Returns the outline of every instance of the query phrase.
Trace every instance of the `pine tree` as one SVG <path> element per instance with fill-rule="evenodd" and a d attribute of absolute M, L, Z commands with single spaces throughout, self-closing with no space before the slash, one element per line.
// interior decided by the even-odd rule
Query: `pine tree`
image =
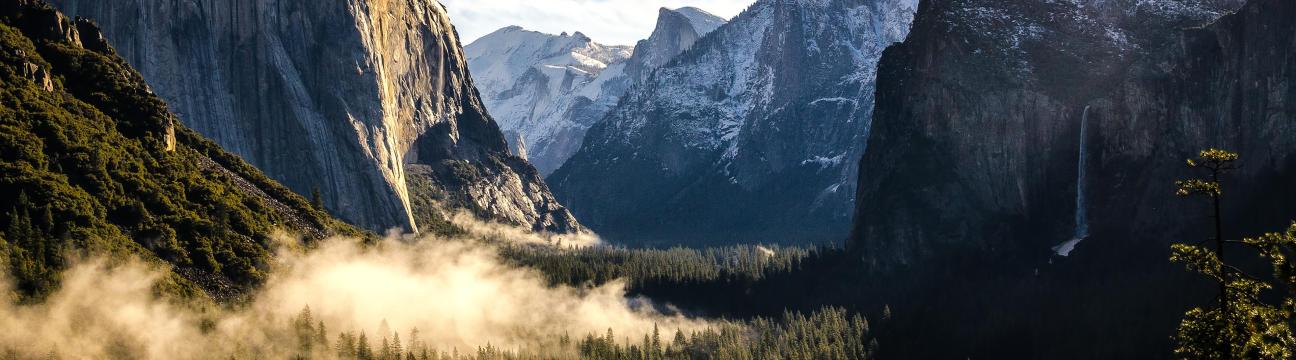
<path fill-rule="evenodd" d="M 400 338 L 398 333 L 393 333 L 393 341 L 391 347 L 392 359 L 398 360 L 402 357 L 403 350 Z"/>
<path fill-rule="evenodd" d="M 324 206 L 319 186 L 312 187 L 311 198 L 311 203 L 313 207 L 317 210 L 324 210 Z"/>
<path fill-rule="evenodd" d="M 356 340 L 353 334 L 349 332 L 339 333 L 338 341 L 336 347 L 336 353 L 340 359 L 355 359 L 357 355 Z"/>
<path fill-rule="evenodd" d="M 1283 303 L 1279 305 L 1285 319 L 1284 325 L 1296 324 L 1296 260 L 1296 229 L 1296 220 L 1285 231 L 1265 234 L 1259 237 L 1244 239 L 1243 242 L 1256 248 L 1271 263 L 1275 279 L 1283 284 L 1287 291 L 1287 296 L 1283 297 Z M 1270 341 L 1269 351 L 1281 358 L 1296 358 L 1296 339 L 1293 339 L 1290 329 L 1276 329 L 1288 331 L 1284 336 L 1274 336 L 1273 339 L 1278 341 Z"/>
<path fill-rule="evenodd" d="M 0 272 L 9 272 L 9 251 L 10 244 L 5 239 L 5 234 L 2 232 L 0 232 Z"/>
<path fill-rule="evenodd" d="M 362 330 L 357 341 L 356 354 L 356 358 L 360 360 L 376 360 L 374 354 L 371 349 L 368 343 L 368 340 L 364 332 Z"/>
<path fill-rule="evenodd" d="M 327 349 L 329 345 L 328 342 L 327 333 L 324 322 L 322 320 L 318 322 L 317 331 L 315 335 L 315 340 L 320 347 L 324 349 Z"/>
<path fill-rule="evenodd" d="M 1286 359 L 1292 356 L 1292 347 L 1296 344 L 1290 328 L 1291 314 L 1261 301 L 1261 292 L 1271 289 L 1272 285 L 1231 265 L 1225 255 L 1229 245 L 1255 245 L 1255 240 L 1229 240 L 1224 237 L 1221 203 L 1224 192 L 1223 181 L 1226 174 L 1236 168 L 1237 154 L 1217 149 L 1210 149 L 1201 152 L 1197 158 L 1186 160 L 1190 168 L 1206 170 L 1207 178 L 1177 181 L 1177 195 L 1185 197 L 1202 196 L 1210 199 L 1214 236 L 1206 240 L 1214 247 L 1186 244 L 1172 244 L 1172 261 L 1185 264 L 1188 269 L 1210 278 L 1217 284 L 1218 292 L 1215 306 L 1210 308 L 1194 308 L 1185 313 L 1176 336 L 1175 354 L 1186 359 Z M 1271 258 L 1282 255 L 1268 254 Z"/>
<path fill-rule="evenodd" d="M 419 328 L 415 327 L 411 329 L 409 337 L 408 344 L 407 352 L 412 356 L 417 352 L 421 350 L 426 352 L 426 346 L 421 343 L 420 337 L 420 333 Z"/>
<path fill-rule="evenodd" d="M 384 335 L 381 340 L 381 346 L 379 350 L 378 359 L 383 360 L 389 360 L 393 359 L 392 348 L 389 342 Z"/>
<path fill-rule="evenodd" d="M 315 345 L 316 332 L 313 326 L 313 318 L 309 306 L 305 306 L 294 321 L 294 329 L 296 332 L 300 349 L 305 354 L 309 354 Z"/>
<path fill-rule="evenodd" d="M 662 351 L 662 344 L 659 326 L 655 322 L 652 333 L 650 353 L 654 355 L 653 358 L 659 358 L 659 355 Z"/>

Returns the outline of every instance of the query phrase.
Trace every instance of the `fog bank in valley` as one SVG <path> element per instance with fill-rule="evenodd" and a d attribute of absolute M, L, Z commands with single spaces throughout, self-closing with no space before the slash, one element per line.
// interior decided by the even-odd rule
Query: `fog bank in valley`
<path fill-rule="evenodd" d="M 288 358 L 302 353 L 301 337 L 294 330 L 294 321 L 308 306 L 313 320 L 325 324 L 330 342 L 343 332 L 365 333 L 372 346 L 398 332 L 405 347 L 419 343 L 439 350 L 469 352 L 487 345 L 513 350 L 538 351 L 555 348 L 561 336 L 580 337 L 614 330 L 618 337 L 636 341 L 659 326 L 663 334 L 703 329 L 706 322 L 629 305 L 622 281 L 592 288 L 550 287 L 536 271 L 504 264 L 494 247 L 480 238 L 508 238 L 528 243 L 552 243 L 560 239 L 522 232 L 497 225 L 474 223 L 467 237 L 452 239 L 427 236 L 389 236 L 375 245 L 362 245 L 357 239 L 330 238 L 306 249 L 289 235 L 276 236 L 279 244 L 277 261 L 268 280 L 247 304 L 224 308 L 177 303 L 157 296 L 155 285 L 166 276 L 163 270 L 142 261 L 111 262 L 103 259 L 81 259 L 63 275 L 62 288 L 39 304 L 18 304 L 10 298 L 0 304 L 0 355 L 21 357 L 191 359 L 224 358 Z M 588 245 L 598 242 L 592 235 L 564 236 L 565 245 Z M 314 349 L 315 357 L 333 357 L 332 350 Z M 6 280 L 0 293 L 12 294 Z"/>

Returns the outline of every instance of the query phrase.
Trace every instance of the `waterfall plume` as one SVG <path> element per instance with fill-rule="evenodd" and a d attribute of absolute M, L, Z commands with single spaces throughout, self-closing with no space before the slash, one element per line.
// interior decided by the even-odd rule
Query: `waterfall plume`
<path fill-rule="evenodd" d="M 1083 111 L 1080 124 L 1077 168 L 1075 210 L 1075 224 L 1073 238 L 1052 248 L 1057 255 L 1065 257 L 1069 255 L 1079 243 L 1089 236 L 1089 226 L 1085 200 L 1087 189 L 1086 183 L 1087 153 L 1087 131 L 1090 106 L 1086 105 Z"/>

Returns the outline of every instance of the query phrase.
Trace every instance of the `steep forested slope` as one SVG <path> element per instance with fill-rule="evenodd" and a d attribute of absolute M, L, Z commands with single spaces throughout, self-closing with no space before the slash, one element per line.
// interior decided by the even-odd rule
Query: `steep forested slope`
<path fill-rule="evenodd" d="M 173 279 L 178 291 L 204 290 L 217 298 L 228 298 L 263 280 L 271 256 L 269 235 L 278 228 L 313 239 L 340 232 L 355 234 L 356 230 L 333 219 L 300 197 L 179 123 L 138 74 L 117 56 L 91 21 L 68 19 L 40 1 L 16 0 L 0 4 L 0 205 L 0 260 L 13 275 L 21 294 L 36 297 L 51 291 L 69 257 L 88 253 L 138 256 L 169 264 L 179 276 Z"/>

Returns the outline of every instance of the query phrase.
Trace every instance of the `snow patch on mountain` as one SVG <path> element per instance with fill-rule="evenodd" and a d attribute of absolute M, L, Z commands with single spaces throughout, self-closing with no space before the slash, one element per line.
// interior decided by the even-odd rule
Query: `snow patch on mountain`
<path fill-rule="evenodd" d="M 580 152 L 549 179 L 568 203 L 580 203 L 577 213 L 615 236 L 643 231 L 681 231 L 695 224 L 715 224 L 715 229 L 697 229 L 697 234 L 725 234 L 721 219 L 745 219 L 768 224 L 804 223 L 804 221 L 823 221 L 822 229 L 845 228 L 852 212 L 856 161 L 863 154 L 865 140 L 869 132 L 878 59 L 889 45 L 905 40 L 918 5 L 918 0 L 836 1 L 835 0 L 760 0 L 731 21 L 695 43 L 691 48 L 658 69 L 643 83 L 629 92 L 602 122 L 593 127 Z M 712 218 L 679 218 L 680 230 L 664 220 L 655 228 L 616 228 L 618 222 L 644 209 L 679 208 L 680 209 L 706 208 Z M 745 197 L 771 199 L 762 209 L 723 202 Z M 769 229 L 745 228 L 762 236 L 785 237 L 774 224 Z M 641 174 L 669 168 L 658 177 L 647 178 Z M 709 200 L 714 194 L 726 194 L 726 200 Z M 636 189 L 644 188 L 643 198 L 636 197 Z M 654 194 L 673 194 L 666 199 Z M 817 234 L 827 237 L 845 234 Z"/>
<path fill-rule="evenodd" d="M 685 7 L 673 10 L 686 17 L 693 26 L 694 30 L 701 34 L 709 33 L 713 31 L 728 22 L 722 18 L 695 7 Z"/>
<path fill-rule="evenodd" d="M 685 8 L 677 10 L 663 9 L 654 37 L 639 43 L 648 44 L 642 53 L 632 46 L 612 46 L 596 43 L 582 33 L 555 35 L 526 30 L 516 26 L 507 27 L 482 37 L 465 48 L 471 72 L 482 94 L 486 106 L 516 149 L 524 143 L 531 161 L 543 175 L 552 172 L 578 149 L 588 128 L 603 117 L 627 90 L 658 66 L 682 51 L 697 38 L 723 25 L 725 20 L 695 8 Z"/>

